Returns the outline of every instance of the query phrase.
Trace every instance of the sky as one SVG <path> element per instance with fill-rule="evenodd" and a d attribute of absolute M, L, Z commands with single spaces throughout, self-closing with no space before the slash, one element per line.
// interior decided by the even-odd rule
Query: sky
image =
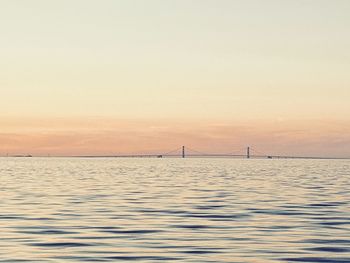
<path fill-rule="evenodd" d="M 35 0 L 0 0 L 0 155 L 11 154 L 57 155 L 102 154 L 167 151 L 185 144 L 195 149 L 218 152 L 228 152 L 249 146 L 270 154 L 292 154 L 328 156 L 350 156 L 350 108 L 349 104 L 350 86 L 350 1 L 344 0 L 106 0 L 63 0 L 57 1 Z"/>

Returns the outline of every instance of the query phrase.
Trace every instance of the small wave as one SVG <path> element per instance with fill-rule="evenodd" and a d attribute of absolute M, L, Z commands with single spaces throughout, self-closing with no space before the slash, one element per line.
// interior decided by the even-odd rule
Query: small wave
<path fill-rule="evenodd" d="M 91 246 L 93 245 L 88 243 L 70 242 L 44 242 L 42 243 L 33 243 L 29 244 L 32 246 L 43 247 L 58 247 L 62 248 L 67 247 L 84 247 Z"/>

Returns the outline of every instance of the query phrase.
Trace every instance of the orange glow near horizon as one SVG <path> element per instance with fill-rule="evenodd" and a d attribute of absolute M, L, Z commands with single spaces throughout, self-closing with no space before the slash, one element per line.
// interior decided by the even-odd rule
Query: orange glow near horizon
<path fill-rule="evenodd" d="M 4 118 L 0 123 L 1 132 L 0 137 L 0 155 L 29 154 L 41 156 L 52 155 L 105 155 L 139 153 L 162 153 L 186 145 L 201 151 L 215 153 L 228 153 L 238 151 L 244 152 L 245 146 L 250 146 L 259 153 L 270 154 L 283 154 L 344 157 L 350 155 L 349 149 L 350 143 L 348 136 L 350 129 L 350 123 L 346 128 L 343 121 L 279 121 L 269 122 L 265 121 L 245 122 L 178 121 L 172 120 L 124 120 L 100 118 L 80 119 L 59 118 L 44 119 L 32 118 L 24 121 Z"/>

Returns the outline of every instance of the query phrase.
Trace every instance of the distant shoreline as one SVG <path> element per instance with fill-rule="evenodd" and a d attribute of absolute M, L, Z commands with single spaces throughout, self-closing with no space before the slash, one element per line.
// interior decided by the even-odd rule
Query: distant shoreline
<path fill-rule="evenodd" d="M 135 159 L 164 159 L 162 158 L 171 159 L 229 159 L 249 159 L 244 156 L 239 156 L 217 155 L 189 155 L 184 158 L 181 156 L 173 156 L 151 155 L 87 155 L 65 156 L 45 156 L 23 155 L 10 155 L 8 156 L 0 156 L 0 158 L 64 158 L 99 159 L 105 158 L 108 159 L 128 159 L 126 158 Z M 266 159 L 270 160 L 273 159 L 294 159 L 325 160 L 350 160 L 350 157 L 328 157 L 306 156 L 250 156 L 249 160 L 250 159 L 255 159 L 259 160 Z"/>

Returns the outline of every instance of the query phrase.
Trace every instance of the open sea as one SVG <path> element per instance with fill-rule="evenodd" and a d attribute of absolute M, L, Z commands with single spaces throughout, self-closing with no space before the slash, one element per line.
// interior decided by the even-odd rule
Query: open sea
<path fill-rule="evenodd" d="M 350 262 L 350 160 L 293 160 L 215 159 L 130 159 L 36 158 L 0 158 L 0 262 L 173 262 L 254 262 L 258 263 L 273 262 Z"/>

